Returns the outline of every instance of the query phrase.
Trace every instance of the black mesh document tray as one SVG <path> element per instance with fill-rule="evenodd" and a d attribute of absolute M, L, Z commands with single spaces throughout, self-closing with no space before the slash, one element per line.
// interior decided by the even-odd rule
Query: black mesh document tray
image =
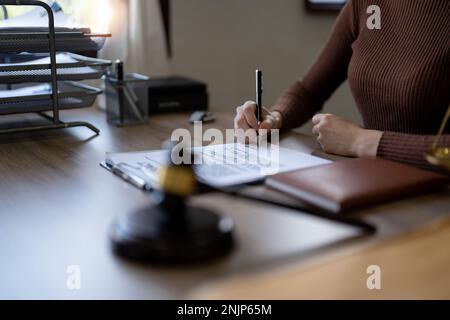
<path fill-rule="evenodd" d="M 10 28 L 0 28 L 0 52 L 5 53 L 18 52 L 49 52 L 48 34 L 50 29 L 43 27 L 12 27 Z M 55 28 L 55 42 L 57 51 L 79 52 L 98 51 L 102 49 L 108 35 L 96 34 L 91 34 L 90 29 Z"/>
<path fill-rule="evenodd" d="M 4 56 L 2 61 L 13 61 L 13 63 L 0 63 L 0 83 L 9 84 L 28 82 L 51 82 L 51 72 L 50 59 L 42 55 L 21 54 L 17 57 L 11 56 Z M 57 78 L 61 81 L 65 80 L 76 81 L 101 78 L 105 73 L 106 68 L 111 65 L 110 61 L 99 59 L 90 58 L 70 53 L 60 53 L 56 55 L 57 61 Z"/>
<path fill-rule="evenodd" d="M 95 103 L 96 98 L 102 91 L 98 89 L 71 81 L 79 81 L 100 78 L 105 72 L 110 62 L 91 59 L 70 54 L 70 59 L 62 59 L 58 60 L 57 56 L 65 52 L 75 53 L 86 52 L 96 52 L 102 48 L 106 39 L 111 34 L 92 34 L 90 28 L 56 28 L 54 10 L 46 1 L 32 0 L 1 0 L 2 6 L 30 6 L 43 8 L 48 19 L 48 26 L 34 27 L 23 26 L 11 27 L 0 27 L 0 116 L 23 113 L 37 113 L 50 122 L 46 124 L 33 124 L 25 123 L 19 126 L 0 128 L 0 134 L 29 133 L 40 131 L 84 127 L 98 135 L 101 131 L 87 121 L 75 121 L 65 122 L 60 120 L 60 110 L 88 107 Z M 36 59 L 45 57 L 43 60 L 36 61 Z M 47 111 L 51 112 L 50 116 Z"/>
<path fill-rule="evenodd" d="M 4 96 L 5 91 L 1 91 L 2 95 L 0 98 L 0 115 L 34 112 L 39 112 L 52 111 L 52 101 L 51 86 L 48 84 L 48 92 L 42 92 L 43 90 L 36 94 L 21 96 Z M 102 90 L 83 84 L 72 82 L 61 82 L 59 85 L 59 91 L 58 95 L 59 99 L 59 109 L 69 109 L 89 107 L 93 105 L 97 97 L 102 91 Z"/>

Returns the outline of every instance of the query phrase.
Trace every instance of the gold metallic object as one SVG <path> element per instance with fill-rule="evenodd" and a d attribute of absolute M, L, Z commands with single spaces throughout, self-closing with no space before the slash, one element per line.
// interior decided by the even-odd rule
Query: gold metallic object
<path fill-rule="evenodd" d="M 426 155 L 426 159 L 430 164 L 441 167 L 450 172 L 450 146 L 439 147 L 439 143 L 441 139 L 450 117 L 450 105 L 447 111 L 435 142 L 434 143 L 432 148 Z"/>
<path fill-rule="evenodd" d="M 191 167 L 184 166 L 165 166 L 160 168 L 159 173 L 159 182 L 161 190 L 171 194 L 183 197 L 187 197 L 191 195 L 195 192 L 196 184 L 196 180 L 195 175 Z"/>

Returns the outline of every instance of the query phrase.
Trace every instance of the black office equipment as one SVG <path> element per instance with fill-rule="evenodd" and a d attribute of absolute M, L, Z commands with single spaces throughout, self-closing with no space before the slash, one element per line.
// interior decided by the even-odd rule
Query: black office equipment
<path fill-rule="evenodd" d="M 158 264 L 194 264 L 219 258 L 229 253 L 234 246 L 233 239 L 234 222 L 231 218 L 218 215 L 209 210 L 188 206 L 186 202 L 187 198 L 194 193 L 197 187 L 197 180 L 192 166 L 188 164 L 178 165 L 172 165 L 171 152 L 187 152 L 183 150 L 177 150 L 170 148 L 168 163 L 160 172 L 160 189 L 154 192 L 155 206 L 142 209 L 132 214 L 119 217 L 114 223 L 111 229 L 111 237 L 113 249 L 119 255 L 133 260 Z"/>
<path fill-rule="evenodd" d="M 88 107 L 94 103 L 96 96 L 102 91 L 95 88 L 71 82 L 59 82 L 65 80 L 80 80 L 101 78 L 105 68 L 110 65 L 109 61 L 88 58 L 72 55 L 70 62 L 64 61 L 58 63 L 57 51 L 77 51 L 81 49 L 98 50 L 103 46 L 105 35 L 92 35 L 88 29 L 75 30 L 64 28 L 55 28 L 53 9 L 45 2 L 33 0 L 6 0 L 1 3 L 7 6 L 38 6 L 44 9 L 48 17 L 48 28 L 0 28 L 0 51 L 3 62 L 0 66 L 0 84 L 4 84 L 0 97 L 0 115 L 27 113 L 36 113 L 52 123 L 46 124 L 21 127 L 5 128 L 0 129 L 0 134 L 9 133 L 28 132 L 53 129 L 64 129 L 74 127 L 86 127 L 98 134 L 99 130 L 88 122 L 79 121 L 73 122 L 61 122 L 60 117 L 60 110 L 64 109 Z M 36 88 L 28 84 L 35 83 L 50 83 L 46 87 L 41 85 Z M 36 63 L 35 59 L 47 58 L 48 62 Z M 97 36 L 103 40 L 99 42 L 92 39 Z M 28 87 L 29 90 L 24 93 L 23 89 Z M 51 116 L 44 112 L 51 111 Z M 18 88 L 11 86 L 19 84 Z M 32 92 L 36 89 L 36 93 Z"/>
<path fill-rule="evenodd" d="M 184 77 L 176 76 L 172 77 L 152 78 L 147 82 L 147 87 L 145 88 L 140 87 L 137 92 L 140 101 L 148 106 L 148 112 L 150 116 L 158 114 L 176 112 L 184 112 L 204 110 L 208 109 L 209 98 L 206 84 L 196 80 Z"/>

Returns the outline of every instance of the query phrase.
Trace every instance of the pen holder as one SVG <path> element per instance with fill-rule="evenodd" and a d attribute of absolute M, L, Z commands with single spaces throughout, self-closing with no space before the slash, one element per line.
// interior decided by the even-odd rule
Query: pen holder
<path fill-rule="evenodd" d="M 141 102 L 136 94 L 140 87 L 144 87 L 150 78 L 146 76 L 138 74 L 128 74 L 124 79 L 120 81 L 116 77 L 108 76 L 105 79 L 106 105 L 107 122 L 117 126 L 123 126 L 146 123 L 148 120 L 148 108 L 145 104 Z"/>

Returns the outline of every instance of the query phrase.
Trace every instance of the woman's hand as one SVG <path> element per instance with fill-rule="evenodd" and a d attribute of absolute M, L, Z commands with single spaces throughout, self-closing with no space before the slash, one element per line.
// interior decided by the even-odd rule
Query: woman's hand
<path fill-rule="evenodd" d="M 240 141 L 247 143 L 254 142 L 258 133 L 262 135 L 270 134 L 271 130 L 281 129 L 282 123 L 282 118 L 280 112 L 272 112 L 263 107 L 262 122 L 259 124 L 256 116 L 256 110 L 257 106 L 255 102 L 251 101 L 247 101 L 244 105 L 237 108 L 237 114 L 234 121 L 234 128 Z"/>
<path fill-rule="evenodd" d="M 328 153 L 337 155 L 353 157 L 376 156 L 379 144 L 383 133 L 379 131 L 365 129 L 355 124 L 330 114 L 318 114 L 313 117 L 313 125 L 314 123 L 313 133 L 316 137 L 323 150 Z"/>

